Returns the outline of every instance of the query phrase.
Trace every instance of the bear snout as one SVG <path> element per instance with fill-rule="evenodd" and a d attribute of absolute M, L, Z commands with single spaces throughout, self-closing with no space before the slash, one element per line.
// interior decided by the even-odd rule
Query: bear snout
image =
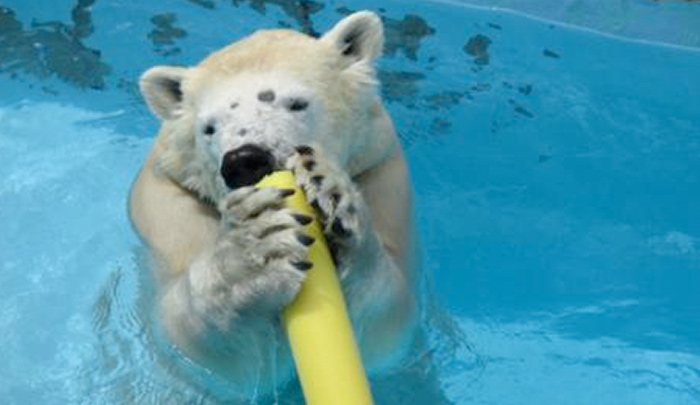
<path fill-rule="evenodd" d="M 236 149 L 226 152 L 222 161 L 220 172 L 227 186 L 232 189 L 255 184 L 265 176 L 271 173 L 275 168 L 275 157 L 269 150 L 260 146 L 252 144 L 246 144 Z"/>

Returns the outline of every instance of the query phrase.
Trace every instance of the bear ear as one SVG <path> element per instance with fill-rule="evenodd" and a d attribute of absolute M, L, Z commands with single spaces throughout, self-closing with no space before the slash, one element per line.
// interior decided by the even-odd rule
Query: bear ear
<path fill-rule="evenodd" d="M 322 36 L 321 40 L 330 44 L 336 48 L 340 53 L 352 63 L 358 61 L 372 61 L 381 55 L 384 44 L 384 35 L 382 23 L 380 19 L 375 13 L 368 11 L 361 11 L 350 15 L 339 22 L 329 31 Z"/>
<path fill-rule="evenodd" d="M 164 120 L 176 118 L 183 98 L 182 83 L 189 69 L 178 67 L 159 66 L 150 69 L 141 76 L 140 83 L 141 92 L 150 108 L 160 119 Z"/>

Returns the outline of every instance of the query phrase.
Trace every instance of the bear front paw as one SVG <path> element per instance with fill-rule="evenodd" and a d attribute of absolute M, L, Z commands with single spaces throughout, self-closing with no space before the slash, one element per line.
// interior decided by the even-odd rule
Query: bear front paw
<path fill-rule="evenodd" d="M 235 278 L 250 291 L 250 300 L 265 301 L 268 306 L 276 308 L 287 304 L 296 296 L 311 265 L 307 258 L 309 247 L 315 242 L 314 238 L 305 233 L 304 226 L 310 223 L 312 218 L 284 207 L 284 199 L 295 192 L 290 189 L 243 187 L 232 191 L 222 202 L 219 207 L 222 217 L 223 232 L 221 245 L 231 252 L 222 260 L 224 269 L 227 262 L 234 263 L 243 261 L 242 266 L 232 267 L 236 274 Z"/>
<path fill-rule="evenodd" d="M 294 172 L 297 183 L 305 192 L 310 205 L 317 211 L 332 253 L 337 263 L 347 251 L 357 246 L 365 228 L 365 204 L 361 195 L 348 175 L 339 168 L 320 151 L 309 146 L 299 146 L 287 162 L 287 167 Z"/>

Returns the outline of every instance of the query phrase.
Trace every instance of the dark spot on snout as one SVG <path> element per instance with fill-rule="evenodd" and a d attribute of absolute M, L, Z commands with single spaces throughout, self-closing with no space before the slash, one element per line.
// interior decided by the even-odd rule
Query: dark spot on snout
<path fill-rule="evenodd" d="M 270 90 L 266 90 L 259 93 L 258 94 L 258 100 L 262 102 L 269 103 L 273 102 L 274 101 L 276 96 L 275 95 L 274 91 Z"/>
<path fill-rule="evenodd" d="M 221 167 L 220 172 L 227 186 L 232 189 L 255 184 L 265 176 L 271 173 L 275 168 L 275 159 L 270 151 L 257 145 L 249 144 L 228 152 L 224 156 Z"/>

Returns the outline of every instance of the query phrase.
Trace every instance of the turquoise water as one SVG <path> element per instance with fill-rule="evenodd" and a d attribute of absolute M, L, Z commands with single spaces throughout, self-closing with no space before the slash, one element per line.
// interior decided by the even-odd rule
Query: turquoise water
<path fill-rule="evenodd" d="M 0 285 L 0 399 L 6 404 L 127 403 L 149 404 L 227 403 L 226 388 L 162 347 L 148 320 L 151 281 L 142 274 L 143 253 L 128 223 L 125 206 L 126 193 L 158 127 L 136 92 L 138 74 L 154 64 L 191 64 L 222 45 L 262 27 L 289 26 L 309 32 L 322 31 L 351 10 L 370 8 L 382 13 L 388 32 L 387 55 L 380 63 L 383 92 L 407 150 L 414 177 L 426 268 L 432 275 L 436 298 L 447 313 L 425 320 L 431 352 L 425 361 L 372 381 L 380 404 L 700 404 L 700 70 L 699 27 L 686 19 L 700 16 L 700 5 L 682 2 L 620 1 L 611 21 L 588 26 L 623 37 L 582 29 L 505 10 L 472 7 L 453 2 L 341 2 L 176 0 L 147 2 L 72 0 L 33 2 L 16 0 L 0 2 Z M 568 2 L 567 13 L 524 11 L 579 24 L 596 2 Z M 278 393 L 278 403 L 298 403 L 296 387 Z M 624 24 L 625 10 L 634 18 Z"/>

